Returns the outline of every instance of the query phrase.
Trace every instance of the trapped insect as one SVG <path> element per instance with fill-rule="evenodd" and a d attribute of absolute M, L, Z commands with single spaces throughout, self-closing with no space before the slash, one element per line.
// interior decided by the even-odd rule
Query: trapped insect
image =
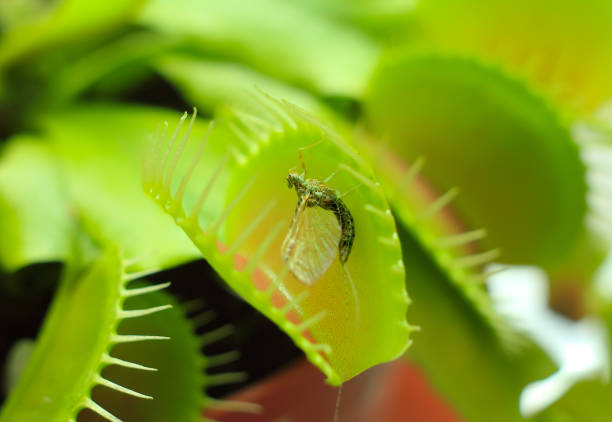
<path fill-rule="evenodd" d="M 351 252 L 355 236 L 354 220 L 349 210 L 336 191 L 317 179 L 306 179 L 295 170 L 290 170 L 286 180 L 290 188 L 295 188 L 298 198 L 298 204 L 288 233 L 282 245 L 282 256 L 284 261 L 288 263 L 289 268 L 298 279 L 307 285 L 311 285 L 325 273 L 338 253 L 343 266 L 347 261 Z"/>

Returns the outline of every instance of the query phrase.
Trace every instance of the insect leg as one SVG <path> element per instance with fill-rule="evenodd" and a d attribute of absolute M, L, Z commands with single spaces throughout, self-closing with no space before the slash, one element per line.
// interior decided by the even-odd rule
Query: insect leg
<path fill-rule="evenodd" d="M 322 183 L 327 184 L 342 168 L 340 167 L 329 175 L 329 176 L 322 180 Z M 338 194 L 338 198 L 341 198 L 347 195 L 363 185 L 362 183 L 359 183 L 344 193 L 339 195 Z"/>
<path fill-rule="evenodd" d="M 363 186 L 363 184 L 359 183 L 351 188 L 345 192 L 339 195 L 338 198 L 343 198 L 353 192 L 359 188 Z"/>
<path fill-rule="evenodd" d="M 323 183 L 326 183 L 330 180 L 337 174 L 341 171 L 346 172 L 350 177 L 359 181 L 359 183 L 351 188 L 347 191 L 339 195 L 338 194 L 338 198 L 342 198 L 353 192 L 355 190 L 362 186 L 367 186 L 372 189 L 376 189 L 376 185 L 370 180 L 365 177 L 350 167 L 343 163 L 341 163 L 337 169 L 325 179 L 324 178 Z"/>
<path fill-rule="evenodd" d="M 339 170 L 339 169 L 330 174 L 327 178 L 323 179 L 322 183 L 327 183 L 336 175 Z"/>

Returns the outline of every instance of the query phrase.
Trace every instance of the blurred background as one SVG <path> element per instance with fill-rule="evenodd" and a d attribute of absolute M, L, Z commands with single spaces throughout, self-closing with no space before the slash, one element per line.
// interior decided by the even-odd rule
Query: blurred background
<path fill-rule="evenodd" d="M 241 355 L 205 369 L 208 375 L 243 374 L 207 379 L 150 377 L 141 382 L 162 393 L 170 384 L 185 400 L 158 398 L 150 409 L 137 398 L 93 390 L 93 398 L 123 421 L 194 420 L 202 415 L 218 421 L 333 421 L 338 390 L 328 385 L 288 336 L 227 286 L 178 228 L 145 196 L 140 185 L 140 148 L 164 121 L 176 122 L 182 113 L 197 107 L 201 123 L 222 115 L 229 105 L 247 104 L 249 95 L 258 90 L 295 104 L 346 138 L 381 182 L 394 215 L 406 271 L 406 288 L 412 301 L 406 319 L 421 330 L 411 335 L 412 345 L 398 361 L 374 367 L 347 383 L 340 399 L 339 421 L 603 421 L 611 419 L 608 336 L 612 322 L 612 277 L 608 258 L 612 236 L 612 3 L 608 0 L 571 1 L 567 0 L 325 0 L 104 0 L 1 0 L 0 5 L 0 364 L 2 380 L 0 422 L 48 420 L 43 413 L 20 413 L 8 407 L 10 394 L 27 398 L 28 390 L 57 388 L 22 377 L 42 325 L 61 327 L 61 310 L 50 312 L 52 300 L 67 286 L 89 273 L 100 252 L 114 246 L 131 257 L 145 255 L 141 270 L 155 268 L 147 279 L 153 286 L 172 281 L 168 293 L 184 312 L 174 325 L 159 320 L 172 338 L 183 320 L 199 320 L 181 345 L 175 373 L 201 370 L 206 357 L 236 350 Z M 62 368 L 71 360 L 70 353 L 36 357 L 39 366 Z M 233 333 L 210 345 L 193 340 L 230 323 Z M 72 414 L 78 421 L 112 419 L 102 411 L 90 409 Z M 94 318 L 96 308 L 82 304 L 80 318 Z M 141 383 L 118 373 L 122 386 Z M 229 398 L 231 402 L 209 407 L 214 398 Z M 215 317 L 200 318 L 202 309 Z M 58 396 L 70 400 L 57 386 Z"/>

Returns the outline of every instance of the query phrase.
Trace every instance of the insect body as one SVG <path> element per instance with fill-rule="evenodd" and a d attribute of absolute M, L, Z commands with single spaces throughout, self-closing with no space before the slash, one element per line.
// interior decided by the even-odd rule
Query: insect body
<path fill-rule="evenodd" d="M 354 223 L 352 215 L 335 190 L 328 187 L 318 179 L 304 179 L 296 170 L 291 170 L 287 176 L 288 188 L 295 188 L 298 198 L 298 204 L 288 233 L 282 245 L 282 259 L 289 264 L 289 268 L 299 280 L 309 285 L 313 284 L 329 268 L 338 253 L 342 264 L 346 263 L 351 251 L 355 235 Z"/>

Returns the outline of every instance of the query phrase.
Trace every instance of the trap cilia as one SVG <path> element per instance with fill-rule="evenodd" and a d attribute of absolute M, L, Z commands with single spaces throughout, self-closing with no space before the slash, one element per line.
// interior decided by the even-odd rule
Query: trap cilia
<path fill-rule="evenodd" d="M 262 95 L 249 112 L 236 109 L 224 111 L 206 134 L 191 134 L 191 126 L 185 114 L 176 130 L 161 131 L 146 157 L 143 176 L 144 188 L 181 227 L 224 280 L 240 295 L 284 330 L 305 353 L 308 359 L 326 374 L 330 383 L 337 385 L 376 364 L 391 360 L 401 355 L 409 345 L 410 326 L 405 316 L 409 301 L 405 287 L 405 272 L 395 223 L 384 194 L 369 168 L 342 138 L 297 107 Z"/>

